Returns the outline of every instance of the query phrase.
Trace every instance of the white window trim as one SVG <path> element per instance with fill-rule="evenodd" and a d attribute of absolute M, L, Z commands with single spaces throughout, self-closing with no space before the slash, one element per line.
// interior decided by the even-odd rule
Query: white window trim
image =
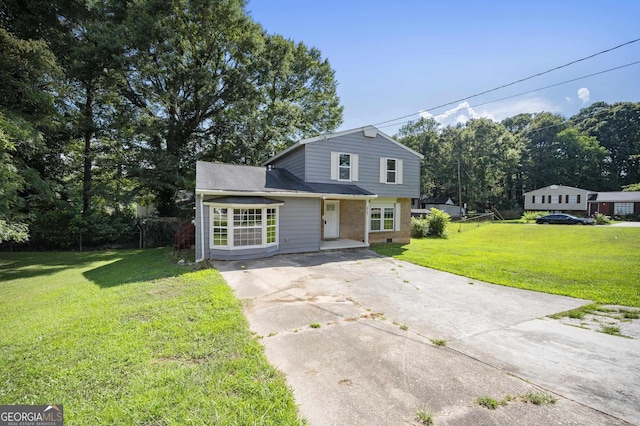
<path fill-rule="evenodd" d="M 240 250 L 256 248 L 265 248 L 279 245 L 280 213 L 279 207 L 285 203 L 273 204 L 253 204 L 241 205 L 235 204 L 205 203 L 209 208 L 209 248 L 212 250 L 224 249 L 229 250 Z M 234 245 L 234 209 L 253 209 L 262 211 L 262 244 L 255 245 L 239 246 Z M 214 245 L 213 220 L 213 208 L 227 208 L 227 245 Z M 275 209 L 276 222 L 275 242 L 267 243 L 267 209 Z"/>
<path fill-rule="evenodd" d="M 209 221 L 210 227 L 209 225 L 210 248 L 225 248 L 229 247 L 230 236 L 229 233 L 229 207 L 223 207 L 220 205 L 213 206 L 209 205 Z M 213 210 L 216 208 L 227 209 L 227 228 L 226 226 L 227 234 L 227 245 L 214 245 L 215 233 L 214 235 L 213 214 L 214 216 Z M 219 227 L 222 228 L 224 227 Z"/>
<path fill-rule="evenodd" d="M 400 217 L 401 212 L 400 207 L 401 203 L 389 203 L 381 204 L 371 203 L 369 210 L 368 224 L 369 232 L 377 233 L 378 232 L 391 232 L 400 230 Z M 385 208 L 393 210 L 393 229 L 384 229 L 376 230 L 372 229 L 371 225 L 372 217 L 371 217 L 373 209 L 380 208 L 381 210 L 381 216 L 380 220 L 381 228 L 385 227 L 384 226 L 384 210 Z"/>
<path fill-rule="evenodd" d="M 357 182 L 359 178 L 359 155 L 351 153 L 343 152 L 331 152 L 331 180 L 346 182 Z M 349 167 L 350 173 L 349 179 L 340 179 L 340 164 L 339 160 L 341 155 L 350 155 L 350 163 Z"/>
<path fill-rule="evenodd" d="M 403 185 L 403 161 L 402 159 L 387 157 L 380 157 L 380 183 L 392 185 Z M 396 171 L 395 169 L 396 177 L 395 182 L 388 182 L 387 177 L 387 160 L 394 160 L 396 163 Z"/>

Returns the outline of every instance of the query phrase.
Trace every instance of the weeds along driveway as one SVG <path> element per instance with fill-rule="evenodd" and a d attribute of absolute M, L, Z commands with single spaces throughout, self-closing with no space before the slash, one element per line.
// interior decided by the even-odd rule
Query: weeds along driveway
<path fill-rule="evenodd" d="M 383 257 L 367 250 L 280 256 L 252 261 L 220 262 L 214 264 L 245 305 L 245 311 L 252 330 L 260 335 L 269 361 L 286 374 L 302 413 L 312 425 L 339 424 L 361 425 L 418 424 L 416 414 L 419 409 L 432 413 L 437 424 L 640 424 L 640 345 L 638 341 L 568 326 L 545 316 L 585 305 L 588 301 L 497 286 Z M 517 396 L 550 391 L 558 397 L 557 404 L 540 406 L 522 402 Z M 475 404 L 476 399 L 485 396 L 509 402 L 494 411 Z"/>

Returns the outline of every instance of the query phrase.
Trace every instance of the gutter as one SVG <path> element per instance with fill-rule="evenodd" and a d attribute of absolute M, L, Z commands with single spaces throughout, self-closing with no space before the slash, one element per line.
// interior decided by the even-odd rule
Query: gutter
<path fill-rule="evenodd" d="M 205 259 L 204 254 L 205 249 L 204 240 L 204 202 L 203 204 L 204 195 L 200 194 L 200 225 L 201 247 L 201 257 L 194 262 L 198 263 L 201 262 Z M 197 204 L 195 208 L 198 208 Z M 196 193 L 197 195 L 197 190 Z M 196 199 L 197 201 L 197 196 Z"/>
<path fill-rule="evenodd" d="M 328 198 L 337 199 L 365 200 L 377 198 L 379 196 L 374 194 L 370 195 L 358 194 L 344 194 L 322 193 L 292 192 L 277 192 L 253 191 L 249 192 L 245 191 L 223 191 L 196 189 L 196 193 L 202 196 L 206 195 L 235 196 L 253 196 L 276 197 L 308 198 L 319 198 L 324 199 Z"/>

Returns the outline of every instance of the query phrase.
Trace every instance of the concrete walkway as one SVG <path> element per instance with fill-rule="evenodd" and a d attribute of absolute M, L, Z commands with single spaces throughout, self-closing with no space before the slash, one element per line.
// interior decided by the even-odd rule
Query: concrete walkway
<path fill-rule="evenodd" d="M 416 414 L 421 409 L 434 414 L 435 425 L 516 424 L 562 424 L 591 425 L 640 424 L 640 341 L 564 325 L 545 316 L 586 305 L 588 301 L 497 286 L 379 256 L 368 250 L 281 256 L 255 261 L 223 262 L 215 264 L 239 298 L 246 301 L 246 314 L 252 330 L 261 335 L 269 361 L 286 374 L 301 412 L 311 425 L 386 425 L 419 424 Z M 523 394 L 551 392 L 559 400 L 553 405 L 534 405 L 523 401 Z M 484 396 L 511 401 L 495 410 L 485 409 L 474 402 Z"/>

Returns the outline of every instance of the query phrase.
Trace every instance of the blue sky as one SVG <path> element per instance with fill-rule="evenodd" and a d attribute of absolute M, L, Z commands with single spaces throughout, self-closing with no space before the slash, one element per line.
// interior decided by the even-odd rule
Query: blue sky
<path fill-rule="evenodd" d="M 640 0 L 576 1 L 472 1 L 460 0 L 456 2 L 404 0 L 389 1 L 331 0 L 251 0 L 247 7 L 250 15 L 270 33 L 275 33 L 319 49 L 335 71 L 341 103 L 344 107 L 342 130 L 375 124 L 463 98 L 549 69 L 635 39 L 640 38 Z M 640 60 L 640 41 L 619 49 L 506 89 L 428 112 L 445 125 L 464 121 L 472 117 L 487 117 L 498 120 L 523 112 L 551 111 L 568 117 L 594 102 L 640 101 L 640 64 L 511 99 L 477 106 L 482 103 L 555 84 Z M 392 136 L 400 128 L 398 124 L 379 128 Z M 418 114 L 396 123 L 419 118 Z"/>

